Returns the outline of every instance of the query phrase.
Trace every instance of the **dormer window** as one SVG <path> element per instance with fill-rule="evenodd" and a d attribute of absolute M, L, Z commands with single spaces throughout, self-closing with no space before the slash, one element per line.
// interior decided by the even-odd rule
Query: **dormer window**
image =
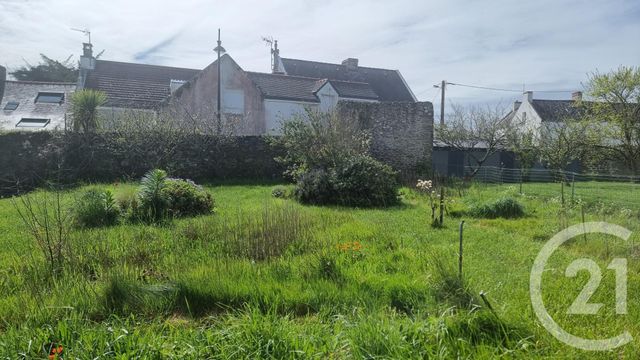
<path fill-rule="evenodd" d="M 64 93 L 43 92 L 39 92 L 35 100 L 35 103 L 43 103 L 62 104 L 64 101 Z"/>
<path fill-rule="evenodd" d="M 33 128 L 43 128 L 47 126 L 50 122 L 50 119 L 38 118 L 22 118 L 16 125 L 16 127 Z"/>
<path fill-rule="evenodd" d="M 8 111 L 12 111 L 17 109 L 19 105 L 19 102 L 11 101 L 10 101 L 6 103 L 4 108 L 3 109 L 3 110 Z"/>

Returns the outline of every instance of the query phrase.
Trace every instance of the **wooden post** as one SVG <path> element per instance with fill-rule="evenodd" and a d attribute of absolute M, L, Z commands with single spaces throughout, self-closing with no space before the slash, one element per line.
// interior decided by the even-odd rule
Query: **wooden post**
<path fill-rule="evenodd" d="M 572 179 L 572 186 L 571 201 L 572 205 L 574 203 L 575 187 L 575 174 L 573 174 Z"/>
<path fill-rule="evenodd" d="M 564 208 L 565 201 L 564 194 L 564 180 L 561 180 L 561 203 Z"/>
<path fill-rule="evenodd" d="M 459 227 L 459 251 L 458 266 L 459 276 L 460 280 L 462 280 L 463 272 L 463 229 L 465 221 L 463 220 L 462 220 Z"/>
<path fill-rule="evenodd" d="M 584 241 L 586 244 L 587 238 L 587 236 L 585 228 L 585 219 L 584 204 L 582 204 L 581 207 L 581 216 L 583 227 L 583 235 Z"/>
<path fill-rule="evenodd" d="M 439 222 L 440 226 L 443 226 L 443 222 L 444 204 L 444 196 L 445 198 L 444 186 L 442 186 L 440 190 L 440 207 Z"/>
<path fill-rule="evenodd" d="M 445 119 L 445 94 L 446 82 L 444 79 L 441 83 L 441 108 L 440 125 L 444 127 Z"/>

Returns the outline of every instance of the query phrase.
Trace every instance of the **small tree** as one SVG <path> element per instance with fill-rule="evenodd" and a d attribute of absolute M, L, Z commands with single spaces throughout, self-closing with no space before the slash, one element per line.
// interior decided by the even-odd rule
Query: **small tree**
<path fill-rule="evenodd" d="M 307 110 L 305 114 L 297 115 L 282 123 L 282 135 L 270 137 L 271 144 L 285 148 L 286 156 L 275 159 L 287 166 L 286 175 L 296 180 L 301 174 L 313 169 L 325 169 L 337 167 L 350 158 L 357 155 L 367 155 L 369 150 L 370 138 L 369 134 L 361 128 L 359 124 L 344 117 L 340 117 L 335 111 L 326 113 L 311 110 Z"/>
<path fill-rule="evenodd" d="M 41 53 L 41 62 L 36 65 L 27 64 L 10 73 L 18 80 L 25 81 L 37 81 L 60 82 L 76 82 L 78 77 L 78 70 L 71 60 L 72 56 L 69 56 L 65 61 L 60 61 L 52 59 Z"/>
<path fill-rule="evenodd" d="M 579 161 L 584 164 L 597 161 L 598 155 L 597 149 L 601 141 L 599 134 L 598 127 L 594 126 L 586 121 L 567 119 L 567 120 L 556 122 L 545 123 L 540 127 L 536 141 L 541 160 L 545 167 L 554 171 L 561 180 L 566 181 L 564 172 L 569 165 L 575 161 Z"/>
<path fill-rule="evenodd" d="M 465 107 L 455 105 L 453 114 L 446 124 L 436 127 L 436 139 L 453 149 L 467 153 L 467 165 L 471 170 L 468 176 L 473 178 L 489 158 L 497 152 L 508 148 L 510 135 L 517 126 L 517 119 L 503 116 L 505 112 L 500 106 L 493 107 L 489 106 L 483 107 L 479 106 Z"/>
<path fill-rule="evenodd" d="M 539 159 L 539 152 L 536 143 L 536 132 L 532 130 L 522 130 L 517 128 L 513 128 L 510 133 L 509 140 L 509 148 L 514 154 L 520 166 L 520 170 L 522 181 L 525 181 L 528 177 L 533 167 Z"/>
<path fill-rule="evenodd" d="M 71 98 L 72 118 L 73 128 L 75 132 L 91 133 L 96 131 L 98 127 L 98 108 L 106 103 L 107 97 L 105 93 L 89 89 L 74 92 Z"/>
<path fill-rule="evenodd" d="M 617 70 L 604 74 L 596 72 L 591 74 L 585 86 L 586 92 L 594 101 L 582 104 L 588 109 L 585 117 L 593 123 L 603 124 L 601 133 L 606 140 L 601 144 L 602 148 L 611 151 L 618 159 L 622 160 L 633 174 L 640 174 L 640 68 L 620 66 Z"/>

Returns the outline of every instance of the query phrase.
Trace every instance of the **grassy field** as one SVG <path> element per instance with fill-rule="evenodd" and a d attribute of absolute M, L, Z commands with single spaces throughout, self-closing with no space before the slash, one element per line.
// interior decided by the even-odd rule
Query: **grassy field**
<path fill-rule="evenodd" d="M 479 186 L 466 190 L 462 196 L 452 190 L 444 229 L 431 228 L 428 202 L 410 189 L 402 189 L 402 205 L 386 210 L 303 206 L 290 199 L 273 199 L 270 186 L 208 186 L 217 203 L 213 215 L 174 221 L 163 226 L 125 225 L 99 229 L 71 231 L 65 271 L 53 277 L 41 252 L 25 230 L 10 199 L 0 200 L 0 358 L 44 358 L 43 344 L 54 342 L 64 345 L 66 358 L 336 358 L 639 358 L 638 340 L 610 352 L 586 352 L 564 345 L 547 333 L 534 316 L 529 296 L 529 273 L 535 256 L 549 238 L 568 225 L 580 223 L 583 209 L 587 221 L 610 221 L 635 231 L 628 243 L 596 234 L 570 242 L 552 257 L 543 278 L 543 294 L 547 308 L 559 324 L 580 337 L 599 338 L 613 336 L 625 329 L 640 338 L 639 269 L 639 207 L 619 204 L 614 199 L 628 199 L 630 189 L 619 185 L 598 183 L 598 197 L 575 196 L 576 205 L 561 206 L 557 184 L 526 184 L 525 195 L 518 195 L 518 186 Z M 571 279 L 563 275 L 569 262 L 582 257 L 594 258 L 603 270 L 603 281 L 590 301 L 605 303 L 599 315 L 566 315 L 566 311 L 588 279 L 586 271 Z M 518 219 L 478 219 L 464 215 L 469 207 L 505 196 L 513 196 L 525 206 L 526 217 Z M 615 257 L 627 257 L 629 264 L 628 279 L 629 315 L 617 315 L 614 310 L 614 273 L 605 267 Z M 456 275 L 458 224 L 465 219 L 464 282 L 459 281 Z M 64 193 L 65 206 L 71 207 L 81 188 Z M 131 191 L 133 184 L 105 185 L 116 193 Z M 486 293 L 494 313 L 480 300 L 479 291 Z M 42 191 L 29 196 L 45 196 Z"/>

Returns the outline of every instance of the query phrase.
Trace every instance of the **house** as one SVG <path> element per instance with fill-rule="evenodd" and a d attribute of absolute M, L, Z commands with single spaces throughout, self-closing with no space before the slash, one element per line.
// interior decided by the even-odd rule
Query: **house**
<path fill-rule="evenodd" d="M 272 51 L 274 64 L 270 73 L 250 72 L 241 68 L 228 53 L 220 57 L 220 72 L 217 60 L 201 70 L 100 60 L 93 59 L 91 44 L 84 44 L 78 88 L 96 89 L 106 93 L 108 100 L 101 110 L 102 114 L 112 118 L 128 110 L 155 112 L 169 109 L 195 121 L 211 123 L 215 121 L 218 105 L 218 73 L 220 73 L 220 112 L 224 122 L 238 135 L 258 135 L 278 132 L 282 121 L 310 110 L 326 111 L 335 107 L 339 101 L 370 102 L 402 102 L 417 103 L 416 98 L 399 71 L 359 66 L 358 59 L 350 58 L 339 64 L 281 58 L 277 47 Z"/>
<path fill-rule="evenodd" d="M 534 99 L 532 90 L 523 93 L 522 101 L 514 101 L 513 108 L 506 116 L 523 122 L 526 129 L 535 131 L 543 126 L 557 126 L 564 121 L 572 119 L 579 119 L 585 115 L 585 108 L 581 106 L 582 102 L 582 92 L 578 91 L 572 93 L 572 100 L 556 100 Z"/>
<path fill-rule="evenodd" d="M 70 96 L 76 89 L 76 83 L 51 82 L 19 81 L 7 80 L 6 68 L 0 66 L 0 130 L 11 131 L 64 130 L 67 124 L 68 108 Z"/>
<path fill-rule="evenodd" d="M 83 43 L 83 54 L 80 58 L 80 65 L 79 78 L 77 84 L 78 89 L 92 89 L 104 92 L 107 96 L 107 102 L 100 109 L 100 115 L 108 120 L 116 119 L 125 112 L 132 111 L 154 114 L 164 106 L 172 90 L 194 77 L 201 70 L 175 67 L 151 65 L 114 61 L 98 60 L 93 55 L 92 44 Z"/>

